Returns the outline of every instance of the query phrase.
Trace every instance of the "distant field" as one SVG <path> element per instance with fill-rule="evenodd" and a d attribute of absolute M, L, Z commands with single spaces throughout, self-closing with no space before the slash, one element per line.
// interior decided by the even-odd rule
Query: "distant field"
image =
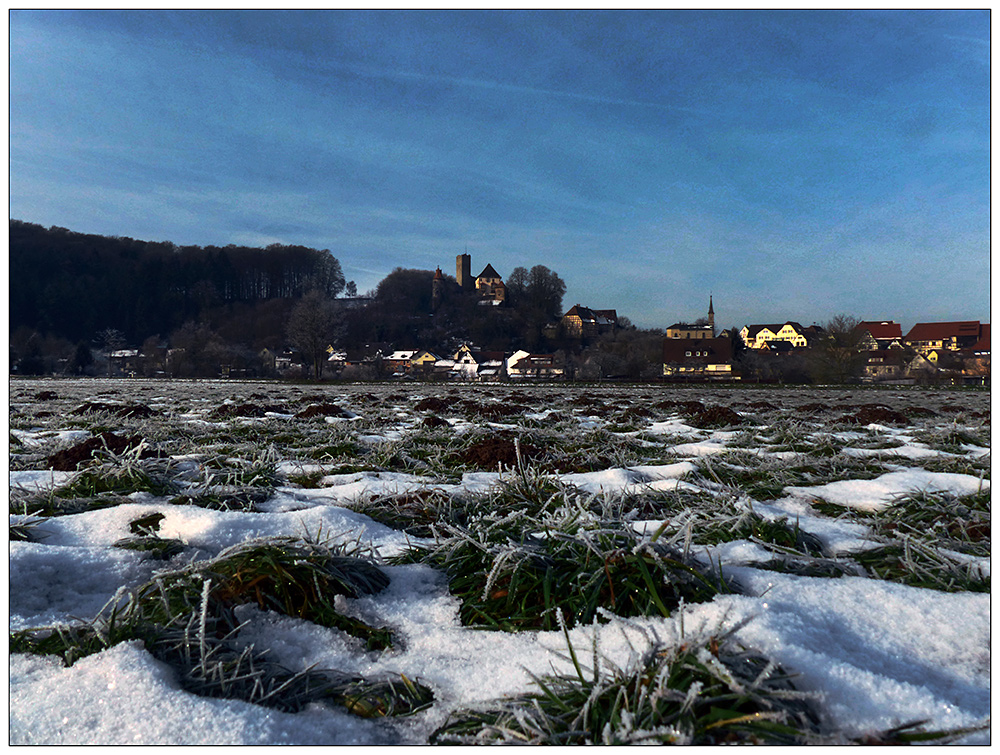
<path fill-rule="evenodd" d="M 974 390 L 491 384 L 288 384 L 265 382 L 12 379 L 10 385 L 11 742 L 62 744 L 388 744 L 493 742 L 874 743 L 933 737 L 965 743 L 988 743 L 990 588 L 990 394 Z"/>

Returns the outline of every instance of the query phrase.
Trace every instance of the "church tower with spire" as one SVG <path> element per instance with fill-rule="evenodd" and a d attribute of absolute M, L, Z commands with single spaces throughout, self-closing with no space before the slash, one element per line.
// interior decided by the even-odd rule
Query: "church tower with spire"
<path fill-rule="evenodd" d="M 715 328 L 715 321 L 713 304 L 712 300 L 712 296 L 710 293 L 710 303 L 708 311 L 708 324 L 711 330 L 712 337 L 714 338 L 716 333 Z"/>

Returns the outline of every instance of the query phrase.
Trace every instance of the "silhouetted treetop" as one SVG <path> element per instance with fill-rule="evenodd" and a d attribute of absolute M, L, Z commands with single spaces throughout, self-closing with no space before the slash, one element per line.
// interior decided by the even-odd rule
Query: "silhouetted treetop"
<path fill-rule="evenodd" d="M 189 320 L 199 321 L 207 309 L 235 303 L 300 298 L 309 290 L 317 290 L 332 298 L 343 292 L 345 282 L 340 263 L 329 251 L 294 245 L 273 244 L 265 248 L 238 246 L 178 246 L 169 241 L 157 242 L 79 233 L 10 219 L 10 253 L 11 329 L 23 326 L 55 333 L 75 341 L 89 339 L 106 327 L 120 330 L 128 342 L 136 342 L 152 333 L 168 333 Z"/>

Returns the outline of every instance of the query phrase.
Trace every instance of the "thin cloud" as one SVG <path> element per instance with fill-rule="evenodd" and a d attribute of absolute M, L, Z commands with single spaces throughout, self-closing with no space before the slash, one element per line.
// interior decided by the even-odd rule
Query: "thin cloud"
<path fill-rule="evenodd" d="M 644 108 L 709 116 L 718 114 L 707 109 L 673 105 L 656 102 L 623 98 L 618 98 L 570 91 L 536 87 L 482 79 L 421 73 L 414 71 L 393 70 L 352 63 L 327 61 L 326 65 L 337 70 L 347 71 L 362 76 L 399 80 L 407 80 L 460 86 L 491 91 L 500 91 L 542 97 L 555 97 L 601 104 Z"/>

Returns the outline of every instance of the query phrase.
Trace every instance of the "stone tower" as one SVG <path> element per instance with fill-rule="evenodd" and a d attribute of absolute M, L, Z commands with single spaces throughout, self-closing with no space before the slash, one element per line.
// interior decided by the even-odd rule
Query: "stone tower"
<path fill-rule="evenodd" d="M 471 258 L 469 254 L 465 253 L 457 256 L 456 261 L 456 278 L 460 288 L 465 291 L 471 290 L 474 286 L 474 281 L 471 275 Z"/>
<path fill-rule="evenodd" d="M 715 336 L 715 320 L 713 304 L 712 300 L 712 296 L 710 293 L 710 303 L 708 311 L 708 324 L 711 330 L 713 339 Z"/>
<path fill-rule="evenodd" d="M 443 298 L 445 281 L 440 267 L 438 267 L 434 276 L 432 283 L 432 296 L 431 311 L 434 312 L 439 308 Z"/>

